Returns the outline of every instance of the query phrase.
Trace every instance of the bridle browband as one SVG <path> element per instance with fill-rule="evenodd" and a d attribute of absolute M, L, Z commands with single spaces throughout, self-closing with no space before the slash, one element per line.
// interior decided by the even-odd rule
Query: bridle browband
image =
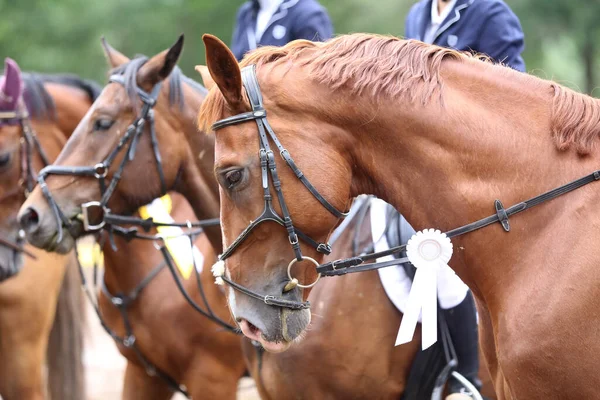
<path fill-rule="evenodd" d="M 337 218 L 344 218 L 348 213 L 341 212 L 321 195 L 297 166 L 289 153 L 280 142 L 267 120 L 267 113 L 264 108 L 262 96 L 256 75 L 255 65 L 251 65 L 241 69 L 242 80 L 252 111 L 239 114 L 215 122 L 211 128 L 215 131 L 230 126 L 251 121 L 255 121 L 258 127 L 260 145 L 259 156 L 260 160 L 264 206 L 262 213 L 246 227 L 230 246 L 225 249 L 219 258 L 222 262 L 230 256 L 258 225 L 268 221 L 274 222 L 286 228 L 290 244 L 296 257 L 288 266 L 288 274 L 291 284 L 286 285 L 285 292 L 297 287 L 312 287 L 316 282 L 309 285 L 301 285 L 295 279 L 291 278 L 291 266 L 296 262 L 307 260 L 311 261 L 318 265 L 313 259 L 302 255 L 299 239 L 315 249 L 316 251 L 327 255 L 331 253 L 331 246 L 327 243 L 319 243 L 302 232 L 294 226 L 283 194 L 273 152 L 269 143 L 270 137 L 282 158 L 301 182 L 319 202 L 326 209 Z M 309 302 L 299 302 L 257 293 L 234 282 L 223 273 L 222 279 L 233 288 L 249 296 L 263 301 L 269 305 L 295 309 L 310 308 Z M 272 208 L 271 182 L 281 209 L 281 216 Z"/>
<path fill-rule="evenodd" d="M 387 267 L 409 262 L 407 257 L 361 265 L 366 262 L 390 255 L 402 253 L 406 249 L 406 245 L 397 246 L 381 252 L 370 253 L 320 264 L 309 257 L 303 257 L 297 242 L 298 236 L 322 253 L 329 254 L 331 249 L 329 244 L 318 244 L 294 228 L 283 196 L 272 152 L 269 146 L 267 133 L 278 149 L 282 157 L 300 180 L 325 208 L 338 218 L 348 215 L 339 211 L 323 198 L 297 167 L 288 152 L 281 144 L 267 121 L 266 111 L 263 107 L 262 97 L 256 76 L 255 64 L 242 69 L 242 81 L 253 111 L 232 116 L 213 123 L 212 129 L 216 130 L 229 126 L 255 120 L 258 126 L 260 143 L 261 147 L 259 153 L 261 164 L 265 207 L 258 219 L 252 222 L 224 252 L 219 258 L 224 261 L 240 244 L 258 224 L 271 220 L 286 227 L 296 257 L 288 267 L 289 286 L 312 287 L 316 281 L 309 285 L 291 284 L 295 279 L 291 278 L 290 269 L 294 262 L 307 259 L 316 263 L 317 281 L 322 276 L 335 276 Z M 445 233 L 449 238 L 456 237 L 477 230 L 494 223 L 500 223 L 506 232 L 510 231 L 509 217 L 594 182 L 600 180 L 600 169 L 583 177 L 505 209 L 499 199 L 494 202 L 495 214 L 451 230 Z M 262 295 L 231 281 L 224 273 L 221 278 L 236 290 L 263 301 L 269 305 L 290 308 L 309 308 L 309 302 L 292 302 L 272 296 Z M 272 208 L 267 169 L 271 172 L 271 178 L 281 206 L 283 217 L 278 216 Z"/>
<path fill-rule="evenodd" d="M 134 120 L 116 146 L 109 154 L 104 161 L 92 167 L 88 166 L 60 166 L 50 165 L 40 171 L 38 183 L 55 216 L 58 227 L 58 235 L 57 242 L 61 242 L 63 235 L 63 225 L 69 230 L 72 226 L 72 222 L 65 216 L 52 196 L 45 180 L 46 176 L 53 175 L 84 176 L 93 177 L 98 180 L 102 197 L 100 201 L 92 201 L 82 205 L 83 226 L 86 231 L 94 231 L 102 229 L 106 223 L 103 217 L 99 223 L 95 224 L 93 220 L 109 211 L 107 204 L 119 182 L 126 164 L 134 158 L 138 142 L 144 130 L 145 124 L 149 125 L 151 143 L 161 185 L 161 195 L 166 193 L 167 189 L 155 129 L 153 108 L 156 103 L 162 83 L 158 82 L 149 94 L 140 88 L 137 88 L 137 93 L 143 104 L 139 116 Z M 106 185 L 106 177 L 111 166 L 117 156 L 126 146 L 126 153 L 109 183 Z M 121 75 L 112 75 L 109 79 L 109 83 L 117 83 L 125 86 L 125 78 Z M 90 216 L 95 209 L 94 217 Z"/>
<path fill-rule="evenodd" d="M 45 166 L 49 165 L 48 157 L 43 149 L 35 132 L 31 126 L 29 115 L 21 99 L 17 110 L 13 111 L 4 111 L 0 112 L 0 121 L 1 125 L 20 125 L 21 129 L 21 137 L 19 141 L 20 165 L 20 176 L 17 187 L 4 195 L 0 200 L 1 201 L 5 199 L 22 193 L 27 198 L 35 186 L 36 178 L 36 174 L 33 165 L 33 154 L 36 150 Z M 24 248 L 23 244 L 25 236 L 23 231 L 19 229 L 19 239 L 15 241 L 6 238 L 0 237 L 0 245 L 24 254 L 34 259 L 37 257 Z"/>

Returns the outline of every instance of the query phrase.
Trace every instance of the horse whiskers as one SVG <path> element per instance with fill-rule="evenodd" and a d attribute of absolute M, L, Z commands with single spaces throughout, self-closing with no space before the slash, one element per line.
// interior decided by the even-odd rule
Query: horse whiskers
<path fill-rule="evenodd" d="M 325 316 L 321 315 L 315 313 L 311 313 L 311 320 L 313 316 L 314 317 L 325 318 L 323 317 Z M 310 325 L 309 326 L 310 328 Z"/>

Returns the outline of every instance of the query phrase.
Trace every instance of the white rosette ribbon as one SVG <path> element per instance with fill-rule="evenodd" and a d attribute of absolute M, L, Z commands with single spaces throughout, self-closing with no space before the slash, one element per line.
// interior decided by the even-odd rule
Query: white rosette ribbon
<path fill-rule="evenodd" d="M 416 268 L 416 273 L 411 288 L 405 312 L 401 322 L 395 345 L 407 343 L 412 340 L 418 319 L 421 312 L 422 330 L 422 350 L 427 349 L 437 341 L 437 274 L 440 269 L 447 265 L 453 253 L 453 246 L 449 238 L 439 230 L 426 229 L 413 235 L 407 244 L 406 250 L 408 259 Z"/>

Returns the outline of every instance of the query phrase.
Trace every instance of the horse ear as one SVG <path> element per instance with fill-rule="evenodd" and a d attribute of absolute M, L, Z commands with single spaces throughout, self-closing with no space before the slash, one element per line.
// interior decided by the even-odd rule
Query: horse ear
<path fill-rule="evenodd" d="M 170 75 L 177 63 L 182 51 L 184 40 L 184 35 L 182 34 L 174 44 L 168 49 L 156 55 L 150 59 L 139 69 L 137 77 L 138 84 L 146 90 L 151 90 L 157 83 L 162 81 Z"/>
<path fill-rule="evenodd" d="M 21 71 L 17 63 L 13 60 L 7 57 L 5 60 L 4 76 L 0 82 L 0 107 L 4 110 L 15 110 L 24 89 Z"/>
<path fill-rule="evenodd" d="M 237 60 L 230 50 L 221 40 L 214 36 L 209 34 L 204 34 L 203 39 L 206 50 L 206 59 L 209 72 L 215 83 L 219 88 L 228 104 L 234 109 L 239 109 L 243 102 L 241 72 Z"/>
<path fill-rule="evenodd" d="M 200 74 L 203 81 L 204 86 L 209 90 L 216 85 L 207 67 L 203 65 L 197 65 L 196 67 L 195 65 L 195 70 Z"/>
<path fill-rule="evenodd" d="M 104 36 L 102 36 L 101 41 L 105 56 L 111 68 L 115 68 L 130 61 L 130 59 L 112 47 L 106 40 Z"/>

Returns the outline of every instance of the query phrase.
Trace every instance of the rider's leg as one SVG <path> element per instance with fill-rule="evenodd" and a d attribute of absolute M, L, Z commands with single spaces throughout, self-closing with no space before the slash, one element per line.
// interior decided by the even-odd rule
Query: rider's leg
<path fill-rule="evenodd" d="M 469 290 L 464 300 L 458 305 L 450 309 L 442 310 L 456 351 L 458 363 L 457 372 L 464 376 L 479 390 L 482 385 L 478 377 L 479 365 L 478 338 L 478 331 L 475 305 L 472 293 Z M 455 379 L 450 379 L 450 393 L 459 392 L 463 386 Z"/>

